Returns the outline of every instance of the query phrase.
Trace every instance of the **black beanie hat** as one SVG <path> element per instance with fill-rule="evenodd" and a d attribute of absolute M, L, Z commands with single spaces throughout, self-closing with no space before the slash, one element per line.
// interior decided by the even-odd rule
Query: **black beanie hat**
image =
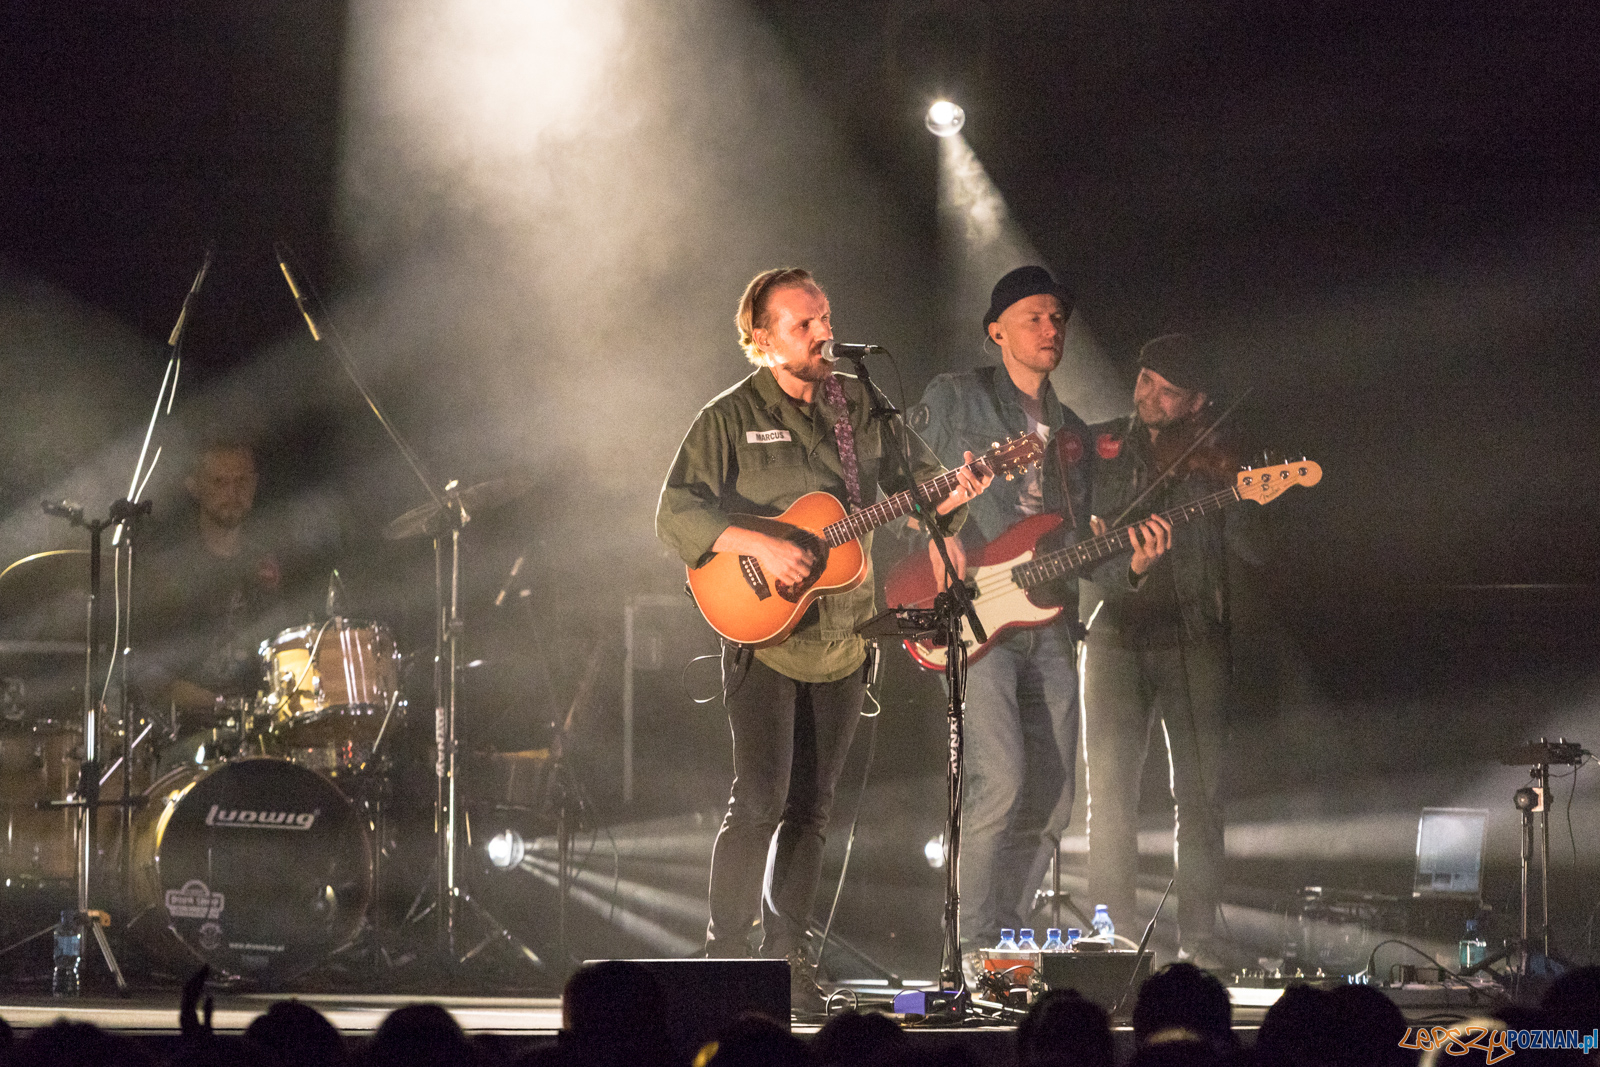
<path fill-rule="evenodd" d="M 1045 268 L 1038 266 L 1024 266 L 1010 271 L 997 282 L 992 291 L 990 306 L 982 322 L 985 330 L 1010 306 L 1021 300 L 1034 295 L 1045 294 L 1053 295 L 1060 301 L 1064 315 L 1070 315 L 1074 305 L 1072 294 L 1054 280 Z"/>
<path fill-rule="evenodd" d="M 1158 374 L 1173 385 L 1186 390 L 1211 393 L 1214 389 L 1216 376 L 1216 359 L 1211 351 L 1188 333 L 1170 333 L 1153 338 L 1144 345 L 1139 354 L 1139 365 Z"/>

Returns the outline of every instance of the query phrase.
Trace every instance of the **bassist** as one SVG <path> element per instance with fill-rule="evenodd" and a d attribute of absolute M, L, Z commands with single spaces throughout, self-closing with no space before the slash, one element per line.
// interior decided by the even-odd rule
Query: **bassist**
<path fill-rule="evenodd" d="M 965 770 L 959 878 L 963 964 L 970 982 L 976 970 L 977 949 L 995 945 L 1002 927 L 1025 927 L 1055 843 L 1068 824 L 1073 804 L 1078 730 L 1075 611 L 1069 610 L 1052 624 L 1016 631 L 995 641 L 986 655 L 971 664 L 967 681 Z M 947 465 L 974 449 L 1020 431 L 1046 439 L 1045 463 L 1016 481 L 998 483 L 971 507 L 972 517 L 963 533 L 971 547 L 992 540 L 1024 517 L 1049 512 L 1062 516 L 1069 541 L 1088 534 L 1090 453 L 1087 427 L 1054 393 L 1049 376 L 1061 362 L 1072 297 L 1042 266 L 1024 266 L 1008 273 L 994 286 L 983 328 L 1000 353 L 1000 365 L 933 379 L 911 421 Z M 1132 569 L 1142 573 L 1165 548 L 1171 529 L 1158 518 L 1141 530 Z M 1114 561 L 1117 571 L 1127 576 L 1130 564 L 1125 556 Z M 1075 600 L 1076 580 L 1068 579 L 1060 583 Z"/>

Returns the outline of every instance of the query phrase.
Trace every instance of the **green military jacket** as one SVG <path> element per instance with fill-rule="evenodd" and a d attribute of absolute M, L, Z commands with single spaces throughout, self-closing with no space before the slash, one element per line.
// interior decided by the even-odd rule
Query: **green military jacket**
<path fill-rule="evenodd" d="M 769 368 L 762 368 L 705 405 L 689 429 L 671 466 L 659 498 L 656 522 L 658 536 L 692 568 L 709 560 L 712 546 L 738 512 L 775 517 L 805 493 L 821 490 L 847 503 L 842 465 L 831 429 L 839 414 L 821 400 L 803 406 L 786 395 Z M 756 657 L 774 670 L 803 682 L 827 682 L 846 677 L 863 663 L 866 643 L 854 631 L 876 613 L 875 584 L 871 570 L 872 533 L 860 539 L 870 567 L 865 581 L 856 590 L 822 598 L 809 609 L 792 635 L 779 645 L 757 650 Z M 858 461 L 863 507 L 877 499 L 879 487 L 891 495 L 909 487 L 895 477 L 899 467 L 887 448 L 901 447 L 901 433 L 910 437 L 912 475 L 920 483 L 945 471 L 922 440 L 898 423 L 892 437 L 870 418 L 866 388 L 853 376 L 838 373 L 846 397 Z M 953 532 L 965 518 L 965 504 L 944 519 Z"/>

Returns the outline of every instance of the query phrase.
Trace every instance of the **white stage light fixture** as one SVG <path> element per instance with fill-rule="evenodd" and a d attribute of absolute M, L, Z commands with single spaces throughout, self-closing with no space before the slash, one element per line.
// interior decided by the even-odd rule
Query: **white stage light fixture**
<path fill-rule="evenodd" d="M 924 847 L 924 857 L 929 866 L 934 869 L 939 869 L 943 867 L 945 862 L 943 836 L 942 834 L 929 840 Z"/>
<path fill-rule="evenodd" d="M 926 128 L 936 136 L 943 137 L 953 136 L 961 130 L 964 124 L 964 110 L 958 105 L 950 101 L 942 99 L 934 102 L 929 108 L 925 118 Z"/>
<path fill-rule="evenodd" d="M 499 870 L 508 870 L 521 864 L 526 854 L 526 845 L 522 836 L 513 829 L 508 828 L 488 840 L 485 849 L 487 857 L 492 866 Z"/>

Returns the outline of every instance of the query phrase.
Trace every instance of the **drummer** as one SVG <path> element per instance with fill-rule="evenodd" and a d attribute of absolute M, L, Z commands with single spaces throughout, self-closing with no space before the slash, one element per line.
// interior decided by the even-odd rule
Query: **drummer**
<path fill-rule="evenodd" d="M 258 483 L 254 449 L 243 440 L 216 437 L 201 446 L 183 483 L 194 504 L 193 520 L 140 571 L 147 613 L 143 653 L 153 710 L 175 709 L 185 729 L 210 712 L 222 712 L 231 700 L 253 697 L 262 684 L 258 646 L 287 622 L 279 558 L 252 530 L 249 522 Z"/>

